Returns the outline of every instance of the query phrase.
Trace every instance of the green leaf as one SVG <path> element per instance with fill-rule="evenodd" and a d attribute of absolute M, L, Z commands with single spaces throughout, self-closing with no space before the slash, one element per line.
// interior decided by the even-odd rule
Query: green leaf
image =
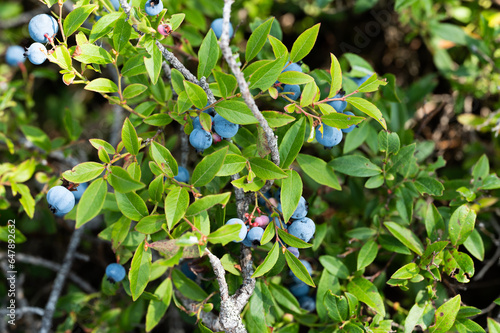
<path fill-rule="evenodd" d="M 295 119 L 294 117 L 286 114 L 275 111 L 262 111 L 262 114 L 268 123 L 271 128 L 274 128 L 284 126 L 296 120 Z"/>
<path fill-rule="evenodd" d="M 287 174 L 277 166 L 269 160 L 257 157 L 253 157 L 248 160 L 250 164 L 251 170 L 260 178 L 264 180 L 277 179 L 281 179 L 287 177 Z"/>
<path fill-rule="evenodd" d="M 360 277 L 356 277 L 347 284 L 347 290 L 355 296 L 359 300 L 367 305 L 374 310 L 383 317 L 385 316 L 385 310 L 384 303 L 380 294 L 377 288 L 369 281 L 364 278 Z"/>
<path fill-rule="evenodd" d="M 128 21 L 124 18 L 120 18 L 116 23 L 113 32 L 113 42 L 114 48 L 119 54 L 128 45 L 130 37 L 132 32 L 132 28 Z"/>
<path fill-rule="evenodd" d="M 187 190 L 183 187 L 174 187 L 168 194 L 165 200 L 165 214 L 167 222 L 168 229 L 171 230 L 182 218 L 185 214 L 189 205 L 189 194 Z"/>
<path fill-rule="evenodd" d="M 130 289 L 132 296 L 133 301 L 136 301 L 145 289 L 149 281 L 151 268 L 152 255 L 151 251 L 145 250 L 145 240 L 139 244 L 136 250 L 132 259 L 131 266 L 129 273 Z"/>
<path fill-rule="evenodd" d="M 76 8 L 69 13 L 64 20 L 63 25 L 63 29 L 66 37 L 68 37 L 74 33 L 87 19 L 94 10 L 98 8 L 98 5 L 85 5 L 80 7 Z"/>
<path fill-rule="evenodd" d="M 143 59 L 147 72 L 150 78 L 153 85 L 156 85 L 158 81 L 161 71 L 162 67 L 163 57 L 161 52 L 157 47 L 153 47 L 152 50 L 152 55 L 149 57 L 144 56 Z"/>
<path fill-rule="evenodd" d="M 328 97 L 329 98 L 331 98 L 336 95 L 339 90 L 341 89 L 342 85 L 342 72 L 340 64 L 336 57 L 336 56 L 331 53 L 331 65 L 330 69 L 331 79 L 331 84 L 330 91 Z"/>
<path fill-rule="evenodd" d="M 21 125 L 20 128 L 27 140 L 31 142 L 36 146 L 48 152 L 49 151 L 51 150 L 51 143 L 49 138 L 45 132 L 40 129 L 39 128 L 27 125 Z"/>
<path fill-rule="evenodd" d="M 397 133 L 389 133 L 383 130 L 379 132 L 378 137 L 378 146 L 380 151 L 383 152 L 397 154 L 400 148 L 400 141 L 399 137 Z"/>
<path fill-rule="evenodd" d="M 405 8 L 410 6 L 414 3 L 418 1 L 419 0 L 396 0 L 395 6 L 395 10 L 398 11 Z"/>
<path fill-rule="evenodd" d="M 474 229 L 476 217 L 476 212 L 468 207 L 465 203 L 458 208 L 454 211 L 450 218 L 448 226 L 448 230 L 450 239 L 453 245 L 455 246 L 463 244 L 472 232 Z"/>
<path fill-rule="evenodd" d="M 153 159 L 162 170 L 168 177 L 174 177 L 178 172 L 178 166 L 176 161 L 173 157 L 169 150 L 157 142 L 153 141 L 150 147 L 150 153 Z"/>
<path fill-rule="evenodd" d="M 295 85 L 307 84 L 308 83 L 313 81 L 315 79 L 309 75 L 301 72 L 295 71 L 288 71 L 281 73 L 278 78 L 278 81 L 284 84 Z"/>
<path fill-rule="evenodd" d="M 101 147 L 109 154 L 115 154 L 115 150 L 113 146 L 109 143 L 103 140 L 99 139 L 89 139 L 89 141 L 91 144 L 95 149 L 99 149 Z"/>
<path fill-rule="evenodd" d="M 298 205 L 300 198 L 302 195 L 303 185 L 300 176 L 295 170 L 289 170 L 286 172 L 287 176 L 282 182 L 281 195 L 281 204 L 284 221 L 287 222 L 291 217 Z"/>
<path fill-rule="evenodd" d="M 372 263 L 375 259 L 378 253 L 378 247 L 377 243 L 373 240 L 370 240 L 364 244 L 361 248 L 358 254 L 357 261 L 357 270 L 360 270 L 366 267 Z"/>
<path fill-rule="evenodd" d="M 138 232 L 145 234 L 152 234 L 157 232 L 161 230 L 162 226 L 165 221 L 165 215 L 163 214 L 159 215 L 155 214 L 157 215 L 150 215 L 146 216 L 143 218 L 136 224 L 135 229 Z"/>
<path fill-rule="evenodd" d="M 474 180 L 482 180 L 488 176 L 490 170 L 489 165 L 489 161 L 487 156 L 483 154 L 474 166 L 472 172 L 472 176 Z"/>
<path fill-rule="evenodd" d="M 121 135 L 123 143 L 125 147 L 130 154 L 136 156 L 139 152 L 140 146 L 138 138 L 137 133 L 129 118 L 126 118 L 123 125 Z"/>
<path fill-rule="evenodd" d="M 302 281 L 309 285 L 313 287 L 315 287 L 314 281 L 312 279 L 307 270 L 304 266 L 290 251 L 286 251 L 285 254 L 285 258 L 288 265 L 291 270 L 295 275 L 298 278 Z"/>
<path fill-rule="evenodd" d="M 255 271 L 251 277 L 254 278 L 260 277 L 272 269 L 276 263 L 278 259 L 279 255 L 280 246 L 278 242 L 275 242 L 275 243 L 271 249 L 268 253 L 262 264 L 257 267 Z"/>
<path fill-rule="evenodd" d="M 30 189 L 27 185 L 23 184 L 19 184 L 15 182 L 11 183 L 11 187 L 13 195 L 16 195 L 17 192 L 20 193 L 21 197 L 19 201 L 21 204 L 27 215 L 31 218 L 33 218 L 35 211 L 35 201 L 31 194 Z"/>
<path fill-rule="evenodd" d="M 226 100 L 216 104 L 214 107 L 216 112 L 225 119 L 233 123 L 243 125 L 254 124 L 259 122 L 245 103 L 240 101 L 234 100 Z"/>
<path fill-rule="evenodd" d="M 363 117 L 347 115 L 348 114 L 334 112 L 321 117 L 322 122 L 329 126 L 341 129 L 346 129 L 353 125 L 356 125 L 363 121 L 365 118 Z"/>
<path fill-rule="evenodd" d="M 198 78 L 204 77 L 208 78 L 214 67 L 216 66 L 219 55 L 219 48 L 216 37 L 214 32 L 211 28 L 203 40 L 198 52 L 198 57 L 199 61 L 197 75 L 198 73 Z M 204 107 L 205 105 L 201 106 Z"/>
<path fill-rule="evenodd" d="M 152 299 L 149 304 L 147 309 L 146 318 L 146 332 L 150 332 L 163 318 L 170 304 L 172 298 L 173 292 L 172 282 L 170 278 L 166 278 L 155 290 L 154 295 L 158 297 L 159 300 Z"/>
<path fill-rule="evenodd" d="M 263 91 L 268 89 L 275 83 L 283 68 L 287 61 L 286 57 L 280 57 L 256 70 L 251 76 L 248 82 L 250 89 L 259 89 Z"/>
<path fill-rule="evenodd" d="M 247 42 L 245 56 L 245 60 L 248 64 L 260 51 L 264 45 L 266 41 L 272 26 L 274 19 L 275 18 L 271 18 L 266 21 L 257 27 L 250 36 Z"/>
<path fill-rule="evenodd" d="M 282 229 L 278 227 L 278 234 L 281 240 L 291 247 L 302 248 L 308 248 L 312 247 L 312 244 L 310 244 L 286 232 Z"/>
<path fill-rule="evenodd" d="M 384 222 L 384 224 L 394 237 L 395 237 L 402 243 L 415 253 L 421 256 L 424 252 L 424 248 L 421 242 L 415 234 L 410 230 L 394 222 Z"/>
<path fill-rule="evenodd" d="M 237 86 L 237 82 L 236 78 L 232 75 L 228 74 L 218 71 L 213 71 L 213 74 L 219 88 L 219 91 L 222 97 L 225 98 L 229 97 L 233 92 Z"/>
<path fill-rule="evenodd" d="M 451 327 L 453 326 L 457 315 L 460 308 L 461 296 L 457 295 L 442 305 L 436 310 L 435 317 L 435 324 L 429 328 L 429 332 L 434 333 L 443 333 L 448 332 Z"/>
<path fill-rule="evenodd" d="M 304 142 L 304 138 L 305 134 L 306 126 L 305 118 L 300 118 L 297 122 L 290 127 L 283 138 L 279 147 L 280 161 L 280 167 L 284 169 L 288 168 L 293 162 L 299 153 L 301 149 Z"/>
<path fill-rule="evenodd" d="M 307 83 L 304 88 L 300 97 L 300 106 L 302 107 L 309 106 L 311 105 L 313 101 L 318 101 L 319 99 L 320 93 L 319 88 L 314 80 L 311 82 Z"/>
<path fill-rule="evenodd" d="M 286 46 L 277 38 L 271 35 L 268 35 L 268 38 L 274 53 L 275 58 L 285 57 L 288 58 L 288 51 Z"/>
<path fill-rule="evenodd" d="M 178 14 L 173 14 L 170 18 L 170 22 L 172 26 L 172 30 L 175 31 L 181 24 L 184 21 L 185 15 L 184 13 L 180 13 Z"/>
<path fill-rule="evenodd" d="M 218 204 L 225 206 L 230 198 L 232 192 L 227 192 L 222 194 L 208 195 L 204 196 L 200 199 L 197 200 L 188 207 L 186 214 L 186 216 L 191 216 L 199 214 L 201 212 L 205 211 L 214 206 Z"/>
<path fill-rule="evenodd" d="M 382 169 L 378 166 L 372 163 L 370 160 L 363 156 L 357 155 L 348 155 L 336 158 L 327 164 L 334 168 L 334 170 L 348 175 L 358 177 L 370 177 L 375 176 L 382 173 Z"/>
<path fill-rule="evenodd" d="M 63 123 L 64 121 L 64 126 L 68 135 L 71 139 L 72 141 L 76 141 L 79 137 L 82 131 L 82 129 L 77 120 L 69 109 L 70 108 L 65 108 L 64 112 Z M 50 144 L 50 139 L 46 141 Z M 22 127 L 21 125 L 21 129 L 22 131 Z"/>
<path fill-rule="evenodd" d="M 262 246 L 263 245 L 264 245 L 273 239 L 275 235 L 275 226 L 274 221 L 270 221 L 270 222 L 265 229 L 260 242 Z"/>
<path fill-rule="evenodd" d="M 189 98 L 196 108 L 200 109 L 205 107 L 207 103 L 207 96 L 204 90 L 199 86 L 193 83 L 186 80 L 183 82 L 186 93 L 187 93 Z"/>
<path fill-rule="evenodd" d="M 154 126 L 160 127 L 165 126 L 172 122 L 173 119 L 171 118 L 169 114 L 163 113 L 159 114 L 154 114 L 144 119 L 143 118 L 144 123 Z"/>
<path fill-rule="evenodd" d="M 125 216 L 134 221 L 140 221 L 141 219 L 149 214 L 147 207 L 143 199 L 139 195 L 134 192 L 124 193 L 115 192 L 116 201 L 119 209 Z"/>
<path fill-rule="evenodd" d="M 275 300 L 279 305 L 296 313 L 301 313 L 300 306 L 297 300 L 286 287 L 274 283 L 270 283 L 269 286 L 272 294 Z"/>
<path fill-rule="evenodd" d="M 227 154 L 225 157 L 224 162 L 221 168 L 216 175 L 217 176 L 230 176 L 235 174 L 239 172 L 246 166 L 247 160 L 247 159 L 239 155 L 233 154 Z"/>
<path fill-rule="evenodd" d="M 208 235 L 207 239 L 210 243 L 217 244 L 222 243 L 220 244 L 225 245 L 232 241 L 240 241 L 239 233 L 241 230 L 241 224 L 226 224 L 215 231 Z"/>
<path fill-rule="evenodd" d="M 82 183 L 90 181 L 97 177 L 105 170 L 105 166 L 102 164 L 94 162 L 84 162 L 76 166 L 71 170 L 65 171 L 62 175 L 65 179 L 71 182 L 78 183 Z"/>
<path fill-rule="evenodd" d="M 440 196 L 443 194 L 444 188 L 443 184 L 436 179 L 435 178 L 426 176 L 422 176 L 422 177 L 417 178 L 414 183 L 414 184 L 416 188 L 420 193 L 421 194 L 427 193 L 433 196 Z"/>
<path fill-rule="evenodd" d="M 465 241 L 463 244 L 465 247 L 470 253 L 472 255 L 476 258 L 481 261 L 485 260 L 484 259 L 485 250 L 483 241 L 480 234 L 477 230 L 478 229 L 474 229 L 467 239 Z"/>
<path fill-rule="evenodd" d="M 420 322 L 421 322 L 423 316 L 425 312 L 426 306 L 425 304 L 421 304 L 415 303 L 410 310 L 408 314 L 405 322 L 404 331 L 406 333 L 411 333 L 413 332 L 416 325 Z"/>
<path fill-rule="evenodd" d="M 232 274 L 237 276 L 241 276 L 241 272 L 235 267 L 240 265 L 238 261 L 231 256 L 231 255 L 227 253 L 226 252 L 221 259 L 221 263 L 226 271 L 230 272 Z"/>
<path fill-rule="evenodd" d="M 474 275 L 475 271 L 474 267 L 474 263 L 472 259 L 469 255 L 460 252 L 455 249 L 451 249 L 444 252 L 443 262 L 445 263 L 444 271 L 451 277 L 455 278 L 458 282 L 462 283 L 466 283 L 470 282 L 470 278 Z"/>
<path fill-rule="evenodd" d="M 386 130 L 387 130 L 387 127 L 385 119 L 383 117 L 381 112 L 375 105 L 368 101 L 364 99 L 357 97 L 348 97 L 346 100 L 347 102 L 374 119 Z"/>
<path fill-rule="evenodd" d="M 112 81 L 108 79 L 103 78 L 99 78 L 92 81 L 85 86 L 84 89 L 91 91 L 102 93 L 114 93 L 118 91 L 118 88 L 116 84 Z"/>
<path fill-rule="evenodd" d="M 94 43 L 98 39 L 104 36 L 112 30 L 113 30 L 115 21 L 125 15 L 125 12 L 113 12 L 115 13 L 110 13 L 100 18 L 93 26 L 89 38 L 89 42 Z M 115 29 L 114 32 L 120 31 Z"/>
<path fill-rule="evenodd" d="M 144 54 L 142 53 L 127 59 L 121 71 L 122 76 L 130 77 L 142 74 L 146 74 L 147 72 L 144 62 L 144 58 L 143 60 Z"/>
<path fill-rule="evenodd" d="M 370 78 L 360 85 L 357 90 L 360 92 L 370 92 L 377 91 L 379 87 L 380 86 L 384 86 L 388 83 L 387 82 L 382 80 L 378 80 L 376 74 L 373 74 Z"/>
<path fill-rule="evenodd" d="M 135 191 L 140 189 L 144 187 L 144 184 L 132 178 L 128 172 L 122 168 L 117 166 L 111 166 L 111 173 L 108 174 L 108 182 L 117 192 L 124 193 Z"/>
<path fill-rule="evenodd" d="M 409 263 L 398 269 L 391 277 L 391 279 L 411 279 L 421 271 L 416 263 Z"/>
<path fill-rule="evenodd" d="M 145 91 L 147 90 L 147 86 L 143 85 L 144 84 L 134 83 L 136 84 L 131 84 L 126 87 L 123 92 L 123 97 L 126 99 L 130 99 L 136 97 L 140 95 Z"/>
<path fill-rule="evenodd" d="M 339 296 L 335 295 L 331 290 L 325 294 L 324 300 L 324 304 L 328 312 L 329 317 L 333 320 L 334 323 L 341 323 L 348 319 L 348 303 L 347 299 L 343 296 Z"/>
<path fill-rule="evenodd" d="M 164 185 L 163 181 L 164 177 L 163 175 L 158 175 L 149 185 L 148 191 L 150 199 L 156 202 L 160 202 L 162 198 L 162 195 L 164 191 Z"/>
<path fill-rule="evenodd" d="M 320 26 L 319 23 L 304 31 L 297 39 L 294 43 L 291 50 L 290 55 L 290 62 L 297 62 L 301 60 L 306 56 L 307 56 L 312 49 L 316 41 Z"/>
<path fill-rule="evenodd" d="M 198 187 L 203 186 L 207 184 L 214 178 L 221 168 L 224 162 L 228 149 L 228 147 L 221 148 L 223 149 L 218 150 L 211 154 L 204 157 L 198 164 L 194 169 L 191 181 L 193 186 Z"/>
<path fill-rule="evenodd" d="M 96 45 L 90 44 L 83 44 L 79 45 L 80 49 L 80 54 L 76 56 L 74 55 L 74 59 L 85 64 L 89 64 L 104 65 L 112 62 L 114 60 L 109 53 L 103 48 Z"/>
<path fill-rule="evenodd" d="M 335 257 L 327 255 L 319 256 L 319 260 L 323 267 L 331 274 L 338 278 L 345 279 L 349 277 L 350 273 L 347 267 L 340 260 Z"/>
<path fill-rule="evenodd" d="M 500 333 L 500 323 L 491 318 L 487 318 L 487 322 L 488 328 L 489 333 Z"/>

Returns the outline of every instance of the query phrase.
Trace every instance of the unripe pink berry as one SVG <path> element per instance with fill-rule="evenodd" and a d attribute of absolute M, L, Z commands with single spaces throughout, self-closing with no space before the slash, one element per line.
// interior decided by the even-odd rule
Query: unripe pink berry
<path fill-rule="evenodd" d="M 263 228 L 269 224 L 269 217 L 265 215 L 260 216 L 255 218 L 255 223 L 259 224 L 257 225 Z"/>
<path fill-rule="evenodd" d="M 169 36 L 171 33 L 172 32 L 172 28 L 170 24 L 160 24 L 157 29 L 159 33 L 165 36 Z"/>
<path fill-rule="evenodd" d="M 217 133 L 212 133 L 213 141 L 215 143 L 217 143 L 223 140 L 222 139 Z"/>

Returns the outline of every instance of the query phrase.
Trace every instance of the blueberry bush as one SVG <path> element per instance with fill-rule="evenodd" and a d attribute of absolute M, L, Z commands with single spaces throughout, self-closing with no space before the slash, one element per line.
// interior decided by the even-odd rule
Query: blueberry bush
<path fill-rule="evenodd" d="M 322 64 L 309 60 L 325 48 L 317 41 L 329 33 L 324 22 L 315 21 L 335 8 L 335 1 L 317 1 L 303 8 L 305 1 L 290 1 L 290 10 L 304 10 L 307 14 L 292 41 L 285 41 L 286 19 L 277 20 L 267 1 L 224 1 L 128 0 L 44 0 L 42 10 L 35 8 L 26 19 L 17 13 L 20 4 L 0 4 L 0 9 L 20 16 L 19 23 L 6 27 L 0 38 L 0 52 L 6 56 L 0 67 L 0 239 L 2 260 L 17 267 L 17 287 L 14 297 L 4 285 L 0 289 L 17 301 L 15 315 L 3 306 L 1 330 L 124 332 L 177 331 L 216 332 L 500 332 L 498 284 L 492 274 L 500 254 L 498 151 L 498 96 L 500 55 L 497 50 L 500 12 L 494 7 L 462 1 L 398 1 L 388 4 L 411 44 L 422 41 L 430 51 L 436 73 L 423 73 L 402 86 L 393 73 L 380 73 L 353 48 L 327 54 Z M 377 1 L 354 1 L 355 14 L 376 10 Z M 471 292 L 484 283 L 494 289 L 471 296 Z M 49 290 L 40 289 L 40 280 L 50 284 Z M 480 113 L 469 106 L 481 102 Z M 456 152 L 457 133 L 463 134 Z"/>

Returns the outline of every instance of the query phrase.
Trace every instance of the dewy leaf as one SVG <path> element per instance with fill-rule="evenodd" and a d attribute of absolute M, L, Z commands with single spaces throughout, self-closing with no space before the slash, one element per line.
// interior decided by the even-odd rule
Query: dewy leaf
<path fill-rule="evenodd" d="M 149 214 L 147 207 L 143 199 L 139 195 L 134 192 L 131 192 L 123 194 L 118 192 L 115 192 L 116 201 L 119 209 L 125 216 L 134 221 L 138 221 Z"/>
<path fill-rule="evenodd" d="M 263 275 L 273 268 L 277 261 L 278 260 L 280 247 L 279 242 L 275 242 L 275 243 L 271 249 L 268 253 L 262 264 L 257 267 L 255 271 L 251 277 L 255 278 L 259 277 Z"/>
<path fill-rule="evenodd" d="M 219 114 L 225 119 L 233 123 L 242 125 L 253 124 L 258 123 L 258 121 L 245 103 L 241 101 L 231 99 L 217 103 L 214 107 L 215 111 Z"/>
<path fill-rule="evenodd" d="M 397 238 L 397 239 L 411 250 L 420 256 L 422 256 L 424 249 L 423 245 L 416 235 L 410 230 L 394 222 L 384 222 L 385 227 L 386 226 L 393 236 Z"/>
<path fill-rule="evenodd" d="M 80 227 L 93 218 L 98 215 L 102 208 L 104 203 L 107 191 L 107 185 L 104 179 L 100 178 L 90 184 L 83 194 L 79 203 L 77 207 L 76 224 L 76 228 Z"/>
<path fill-rule="evenodd" d="M 285 254 L 285 258 L 288 265 L 291 270 L 295 275 L 298 278 L 302 281 L 309 285 L 313 287 L 315 287 L 314 281 L 312 279 L 304 265 L 300 262 L 301 261 L 294 256 L 290 251 L 286 251 Z"/>
<path fill-rule="evenodd" d="M 378 166 L 372 163 L 370 160 L 363 156 L 357 155 L 348 155 L 336 158 L 327 164 L 334 168 L 334 170 L 348 175 L 358 177 L 370 177 L 375 176 L 382 173 L 382 169 Z"/>
<path fill-rule="evenodd" d="M 463 244 L 472 232 L 473 228 L 474 229 L 476 217 L 476 212 L 468 207 L 466 204 L 463 204 L 454 211 L 450 218 L 448 226 L 449 236 L 452 243 L 455 246 Z"/>
<path fill-rule="evenodd" d="M 297 62 L 301 60 L 306 56 L 307 56 L 312 49 L 316 41 L 320 26 L 319 23 L 304 31 L 297 39 L 294 43 L 291 50 L 290 55 L 290 62 Z"/>
<path fill-rule="evenodd" d="M 150 153 L 153 159 L 162 170 L 168 177 L 174 177 L 178 172 L 178 166 L 176 161 L 168 149 L 157 142 L 153 141 L 150 147 Z"/>
<path fill-rule="evenodd" d="M 133 301 L 136 301 L 145 289 L 149 281 L 150 275 L 152 255 L 151 251 L 145 250 L 145 240 L 139 244 L 136 250 L 132 259 L 131 266 L 129 273 L 130 289 L 132 296 Z"/>
<path fill-rule="evenodd" d="M 287 177 L 287 174 L 277 166 L 269 160 L 257 157 L 254 157 L 249 159 L 250 166 L 253 172 L 260 178 L 264 180 L 281 179 Z"/>
<path fill-rule="evenodd" d="M 71 170 L 65 171 L 62 175 L 65 179 L 71 182 L 78 183 L 83 183 L 92 180 L 100 175 L 104 171 L 105 167 L 104 165 L 99 163 L 93 162 L 84 162 L 76 166 Z"/>
<path fill-rule="evenodd" d="M 386 130 L 387 130 L 387 127 L 385 119 L 383 117 L 381 112 L 375 105 L 368 101 L 362 98 L 356 97 L 348 97 L 346 100 L 347 102 L 374 119 Z"/>
<path fill-rule="evenodd" d="M 129 118 L 126 118 L 123 125 L 121 135 L 123 143 L 128 152 L 132 155 L 137 155 L 140 147 L 138 137 L 135 128 L 130 121 Z"/>
<path fill-rule="evenodd" d="M 369 281 L 364 278 L 360 277 L 356 277 L 347 284 L 347 290 L 355 296 L 359 300 L 367 305 L 374 310 L 383 317 L 385 316 L 385 310 L 384 303 L 380 294 L 377 288 Z"/>
<path fill-rule="evenodd" d="M 331 98 L 336 95 L 339 90 L 341 89 L 342 85 L 342 72 L 340 64 L 335 56 L 331 52 L 331 65 L 330 69 L 331 79 L 331 84 L 330 91 L 328 97 L 329 98 Z"/>
<path fill-rule="evenodd" d="M 296 171 L 292 170 L 288 170 L 286 173 L 287 177 L 282 181 L 281 196 L 281 204 L 284 221 L 287 222 L 290 218 L 294 212 L 298 205 L 301 195 L 302 197 L 303 185 L 300 176 Z"/>
<path fill-rule="evenodd" d="M 99 5 L 84 5 L 73 10 L 68 14 L 64 20 L 63 25 L 63 29 L 66 37 L 68 37 L 74 33 L 85 21 L 89 16 Z"/>
<path fill-rule="evenodd" d="M 207 184 L 214 178 L 221 168 L 224 162 L 228 150 L 228 146 L 218 150 L 211 154 L 204 157 L 198 164 L 195 168 L 192 176 L 191 181 L 192 185 L 196 187 L 203 186 Z"/>
<path fill-rule="evenodd" d="M 208 78 L 216 64 L 219 56 L 219 47 L 217 42 L 217 38 L 213 30 L 211 28 L 203 40 L 198 52 L 198 57 L 199 61 L 197 75 L 198 73 L 198 78 L 204 77 Z"/>
<path fill-rule="evenodd" d="M 250 36 L 247 43 L 245 55 L 245 60 L 248 64 L 260 51 L 264 45 L 267 39 L 267 37 L 271 29 L 272 23 L 273 25 L 274 18 L 271 18 L 266 21 L 257 27 Z"/>
<path fill-rule="evenodd" d="M 288 168 L 293 162 L 299 153 L 302 146 L 304 142 L 304 138 L 306 127 L 305 117 L 302 117 L 294 124 L 289 128 L 282 141 L 279 147 L 280 163 L 280 167 L 284 169 Z"/>
<path fill-rule="evenodd" d="M 448 332 L 453 326 L 455 322 L 456 317 L 460 308 L 461 296 L 459 294 L 446 302 L 437 309 L 435 315 L 435 324 L 429 328 L 429 332 L 434 333 L 443 333 Z"/>
<path fill-rule="evenodd" d="M 182 218 L 186 212 L 189 205 L 189 194 L 184 187 L 174 187 L 168 194 L 165 200 L 165 215 L 167 222 L 168 229 L 171 230 Z"/>
<path fill-rule="evenodd" d="M 108 181 L 113 188 L 118 192 L 125 193 L 138 190 L 146 186 L 142 183 L 133 179 L 127 171 L 122 168 L 118 166 L 111 166 L 111 171 L 108 176 Z"/>

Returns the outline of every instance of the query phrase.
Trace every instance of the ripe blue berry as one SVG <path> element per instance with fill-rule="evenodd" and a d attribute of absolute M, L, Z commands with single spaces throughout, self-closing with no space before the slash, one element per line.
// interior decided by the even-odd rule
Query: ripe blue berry
<path fill-rule="evenodd" d="M 223 19 L 221 18 L 217 18 L 219 19 L 215 19 L 211 24 L 211 28 L 214 32 L 218 40 L 222 34 Z M 230 21 L 229 24 L 229 38 L 231 38 L 234 32 L 233 26 L 232 25 Z"/>
<path fill-rule="evenodd" d="M 342 132 L 340 129 L 328 126 L 329 125 L 321 124 L 320 126 L 316 127 L 316 140 L 326 148 L 331 148 L 336 145 L 340 143 L 342 139 Z M 323 133 L 321 133 L 320 128 L 323 127 Z"/>
<path fill-rule="evenodd" d="M 351 125 L 351 126 L 345 129 L 342 129 L 343 134 L 344 133 L 348 133 L 352 131 L 356 126 L 357 125 Z M 354 116 L 354 113 L 353 113 L 349 111 L 346 111 L 342 113 L 345 113 L 343 114 Z"/>
<path fill-rule="evenodd" d="M 198 151 L 202 152 L 206 149 L 211 146 L 212 142 L 212 135 L 208 132 L 202 129 L 195 128 L 191 133 L 189 137 L 189 140 L 192 146 Z"/>
<path fill-rule="evenodd" d="M 47 198 L 48 206 L 51 211 L 55 216 L 59 217 L 63 216 L 72 210 L 75 204 L 75 198 L 73 194 L 66 188 L 62 186 L 55 186 L 50 189 L 47 194 Z"/>
<path fill-rule="evenodd" d="M 120 9 L 120 4 L 118 0 L 111 0 L 111 2 L 115 10 L 118 11 L 119 7 Z"/>
<path fill-rule="evenodd" d="M 288 233 L 304 241 L 305 242 L 309 242 L 314 235 L 315 231 L 315 224 L 310 218 L 304 217 L 304 218 L 296 220 L 288 227 Z"/>
<path fill-rule="evenodd" d="M 287 248 L 294 256 L 298 258 L 299 256 L 299 252 L 298 248 L 292 247 L 287 247 Z"/>
<path fill-rule="evenodd" d="M 29 60 L 35 65 L 39 65 L 43 63 L 47 58 L 47 50 L 45 46 L 43 44 L 39 43 L 35 43 L 31 44 L 26 53 Z"/>
<path fill-rule="evenodd" d="M 76 203 L 77 201 L 78 203 L 86 189 L 87 189 L 88 185 L 87 183 L 81 183 L 77 188 L 77 190 L 76 191 L 72 191 L 70 192 L 74 195 Z"/>
<path fill-rule="evenodd" d="M 10 65 L 11 66 L 18 66 L 19 63 L 24 63 L 25 59 L 25 54 L 24 56 L 25 51 L 23 47 L 19 46 L 9 46 L 6 51 L 5 58 L 6 63 Z"/>
<path fill-rule="evenodd" d="M 109 281 L 113 283 L 119 282 L 123 280 L 126 274 L 125 268 L 121 265 L 117 263 L 111 263 L 113 264 L 109 264 L 106 268 L 106 275 Z"/>
<path fill-rule="evenodd" d="M 362 77 L 357 77 L 351 79 L 359 86 L 361 85 L 366 81 L 373 75 L 371 74 L 367 74 L 366 76 Z"/>
<path fill-rule="evenodd" d="M 241 229 L 239 233 L 239 236 L 240 240 L 235 240 L 233 241 L 239 243 L 243 241 L 244 241 L 247 235 L 247 227 L 243 221 L 241 219 L 237 218 L 232 218 L 225 223 L 229 225 L 235 224 L 239 224 L 241 225 Z"/>
<path fill-rule="evenodd" d="M 300 65 L 296 63 L 291 63 L 283 68 L 282 73 L 284 72 L 291 71 L 295 71 L 302 72 L 302 69 Z"/>
<path fill-rule="evenodd" d="M 300 97 L 301 93 L 301 89 L 299 85 L 284 85 L 283 88 L 283 93 L 289 93 L 285 95 L 287 96 L 287 97 L 295 101 L 296 100 Z"/>
<path fill-rule="evenodd" d="M 301 308 L 309 312 L 315 311 L 316 307 L 316 303 L 314 299 L 314 298 L 311 297 L 306 295 L 306 296 L 299 297 L 298 300 Z"/>
<path fill-rule="evenodd" d="M 296 282 L 289 287 L 290 292 L 297 298 L 307 295 L 310 289 L 310 288 L 307 284 L 302 281 L 298 281 L 300 282 Z"/>
<path fill-rule="evenodd" d="M 234 124 L 224 118 L 218 114 L 214 117 L 213 122 L 213 126 L 216 133 L 222 138 L 232 138 L 238 132 L 239 126 L 238 124 Z"/>
<path fill-rule="evenodd" d="M 181 270 L 186 276 L 187 277 L 193 281 L 197 280 L 196 279 L 196 274 L 190 269 L 188 261 L 183 261 L 181 265 Z"/>
<path fill-rule="evenodd" d="M 299 203 L 296 209 L 292 215 L 291 214 L 291 218 L 296 219 L 301 219 L 303 218 L 307 215 L 308 211 L 308 204 L 304 197 L 302 196 L 300 197 Z"/>
<path fill-rule="evenodd" d="M 345 101 L 335 100 L 337 101 L 330 101 L 326 103 L 328 104 L 334 108 L 338 113 L 343 112 L 347 105 L 347 102 Z M 344 92 L 342 92 L 337 94 L 332 98 L 341 98 L 344 96 Z"/>
<path fill-rule="evenodd" d="M 255 227 L 251 229 L 250 229 L 244 241 L 243 242 L 244 245 L 248 247 L 256 246 L 260 245 L 260 242 L 262 238 L 264 231 L 264 229 L 260 227 Z"/>
<path fill-rule="evenodd" d="M 181 166 L 179 166 L 178 169 L 178 174 L 173 178 L 176 180 L 180 182 L 187 183 L 189 183 L 190 176 L 189 171 L 185 168 Z"/>
<path fill-rule="evenodd" d="M 162 0 L 147 0 L 145 6 L 145 11 L 147 15 L 151 16 L 155 16 L 159 14 L 163 9 L 163 4 Z"/>
<path fill-rule="evenodd" d="M 33 17 L 30 21 L 28 27 L 31 38 L 37 42 L 42 43 L 46 43 L 57 34 L 58 30 L 58 22 L 51 16 L 47 14 L 40 14 Z"/>

